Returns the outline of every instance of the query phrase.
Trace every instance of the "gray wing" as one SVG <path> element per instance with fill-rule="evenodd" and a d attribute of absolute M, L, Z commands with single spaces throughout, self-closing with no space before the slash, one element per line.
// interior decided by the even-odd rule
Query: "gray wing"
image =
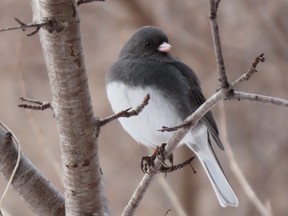
<path fill-rule="evenodd" d="M 201 89 L 199 80 L 193 70 L 183 63 L 179 61 L 174 61 L 170 63 L 176 68 L 189 84 L 189 88 L 187 96 L 190 98 L 190 102 L 192 106 L 192 112 L 193 112 L 206 101 Z M 222 143 L 219 137 L 219 134 L 217 126 L 213 116 L 212 112 L 209 111 L 202 119 L 201 121 L 208 127 L 208 129 L 216 143 L 219 147 L 220 149 L 224 150 L 223 144 Z"/>

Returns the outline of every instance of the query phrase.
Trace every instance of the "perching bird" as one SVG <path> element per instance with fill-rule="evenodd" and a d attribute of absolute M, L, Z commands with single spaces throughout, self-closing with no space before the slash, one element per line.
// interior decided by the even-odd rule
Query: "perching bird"
<path fill-rule="evenodd" d="M 156 27 L 150 26 L 144 26 L 136 31 L 130 38 L 121 50 L 118 60 L 112 66 L 106 77 L 106 87 L 108 98 L 114 112 L 116 113 L 131 107 L 135 107 L 142 103 L 144 97 L 149 93 L 150 97 L 149 103 L 138 116 L 131 118 L 120 118 L 119 120 L 123 127 L 137 142 L 146 146 L 155 148 L 166 142 L 172 137 L 175 132 L 160 132 L 161 126 L 172 127 L 181 124 L 185 118 L 192 114 L 205 100 L 197 77 L 193 70 L 170 54 L 171 45 L 169 44 L 166 34 Z M 231 206 L 238 207 L 238 200 L 229 183 L 215 155 L 210 142 L 209 135 L 211 135 L 220 149 L 224 150 L 223 146 L 219 138 L 218 129 L 211 112 L 208 112 L 199 122 L 183 139 L 181 143 L 185 144 L 196 154 L 208 176 L 219 201 L 222 207 Z"/>

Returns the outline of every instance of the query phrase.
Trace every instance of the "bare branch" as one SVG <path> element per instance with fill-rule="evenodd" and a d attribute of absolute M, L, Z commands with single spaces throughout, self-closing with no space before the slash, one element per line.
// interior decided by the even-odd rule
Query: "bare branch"
<path fill-rule="evenodd" d="M 97 2 L 102 2 L 106 0 L 77 0 L 77 6 L 80 6 L 78 5 L 89 3 L 96 2 L 99 1 Z"/>
<path fill-rule="evenodd" d="M 42 110 L 42 111 L 49 108 L 52 108 L 50 102 L 45 102 L 37 100 L 29 99 L 22 97 L 19 98 L 19 99 L 24 102 L 28 102 L 27 103 L 23 103 L 18 105 L 18 107 L 23 108 L 34 110 Z"/>
<path fill-rule="evenodd" d="M 273 215 L 269 208 L 265 207 L 265 206 L 255 192 L 248 182 L 241 170 L 237 162 L 234 154 L 231 147 L 230 143 L 228 139 L 228 134 L 226 122 L 226 116 L 224 110 L 224 103 L 221 103 L 221 109 L 220 116 L 221 120 L 220 122 L 222 134 L 222 141 L 225 147 L 225 149 L 229 159 L 230 165 L 232 171 L 236 177 L 236 178 L 242 187 L 246 194 L 250 200 L 261 214 L 263 216 L 271 216 Z"/>
<path fill-rule="evenodd" d="M 181 128 L 189 128 L 191 123 L 187 121 L 185 121 L 181 124 L 173 127 L 170 127 L 162 126 L 162 129 L 160 129 L 157 131 L 164 132 L 170 132 L 175 131 Z"/>
<path fill-rule="evenodd" d="M 121 215 L 122 216 L 129 216 L 134 215 L 135 211 L 143 197 L 149 186 L 152 181 L 155 174 L 151 173 L 149 174 L 145 174 L 141 181 L 138 185 L 136 189 L 130 199 L 127 205 L 123 211 Z M 161 164 L 159 167 L 160 168 Z M 160 161 L 159 159 L 158 161 Z"/>
<path fill-rule="evenodd" d="M 17 192 L 36 214 L 45 216 L 52 215 L 65 215 L 64 199 L 60 193 L 56 189 L 47 179 L 43 177 L 34 165 L 27 159 L 25 155 L 21 154 L 19 166 L 11 184 L 14 190 Z M 15 136 L 11 136 L 12 133 L 2 124 L 0 124 L 0 171 L 4 178 L 8 181 L 12 173 L 15 168 L 16 161 L 19 153 Z"/>
<path fill-rule="evenodd" d="M 223 55 L 222 52 L 220 36 L 219 29 L 217 21 L 217 10 L 220 2 L 219 0 L 215 2 L 215 0 L 209 0 L 209 4 L 210 8 L 209 14 L 211 29 L 214 47 L 215 55 L 216 57 L 217 67 L 219 74 L 220 87 L 224 89 L 228 90 L 229 86 L 228 78 L 227 77 L 226 72 Z M 226 94 L 230 91 L 226 91 L 224 93 Z"/>
<path fill-rule="evenodd" d="M 148 93 L 144 98 L 141 104 L 139 105 L 134 109 L 129 108 L 125 110 L 123 110 L 117 113 L 100 120 L 98 120 L 98 123 L 100 127 L 101 127 L 112 121 L 121 117 L 129 118 L 129 117 L 133 116 L 137 116 L 148 104 L 150 99 L 150 95 Z"/>
<path fill-rule="evenodd" d="M 173 206 L 173 210 L 175 211 L 178 216 L 188 216 L 188 213 L 186 213 L 178 199 L 175 193 L 172 189 L 171 187 L 163 175 L 157 178 L 158 181 L 160 186 L 162 187 L 164 192 L 165 192 L 167 196 L 170 201 L 171 205 Z"/>
<path fill-rule="evenodd" d="M 168 209 L 164 215 L 165 216 L 169 215 L 168 214 L 171 210 L 172 209 Z"/>
<path fill-rule="evenodd" d="M 21 21 L 17 18 L 14 18 L 17 23 L 21 25 L 20 26 L 4 28 L 0 29 L 0 32 L 21 29 L 24 31 L 26 31 L 26 29 L 31 28 L 37 28 L 32 32 L 25 35 L 30 36 L 31 36 L 38 32 L 40 29 L 41 28 L 45 26 L 51 25 L 51 22 L 49 21 L 48 20 L 41 23 L 25 23 Z"/>
<path fill-rule="evenodd" d="M 288 100 L 283 99 L 275 97 L 273 97 L 262 95 L 250 93 L 247 93 L 238 91 L 234 91 L 233 96 L 230 98 L 229 99 L 237 100 L 239 101 L 244 100 L 248 101 L 257 102 L 266 103 L 278 106 L 287 107 L 288 107 Z"/>
<path fill-rule="evenodd" d="M 265 61 L 264 54 L 263 52 L 262 54 L 261 54 L 255 58 L 254 62 L 252 62 L 251 66 L 246 73 L 245 73 L 240 77 L 232 83 L 230 88 L 234 88 L 240 84 L 240 83 L 244 81 L 248 81 L 251 77 L 253 74 L 257 72 L 256 68 L 260 62 L 264 62 Z"/>
<path fill-rule="evenodd" d="M 15 135 L 10 131 L 6 133 L 4 139 L 4 145 L 6 144 L 10 144 L 12 142 L 12 138 L 14 138 L 18 147 L 18 151 L 16 163 L 11 175 L 9 179 L 6 187 L 0 200 L 0 207 L 2 204 L 2 202 L 7 193 L 9 187 L 10 187 L 13 180 L 16 172 L 19 166 L 21 155 L 21 146 Z M 8 130 L 7 126 L 3 125 L 5 124 L 0 123 L 1 127 L 6 129 L 7 130 Z"/>

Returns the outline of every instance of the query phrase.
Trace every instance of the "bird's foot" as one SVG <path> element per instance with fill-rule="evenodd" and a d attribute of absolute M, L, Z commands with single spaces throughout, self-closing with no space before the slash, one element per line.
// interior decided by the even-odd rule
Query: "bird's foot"
<path fill-rule="evenodd" d="M 148 171 L 149 169 L 154 167 L 154 162 L 156 158 L 157 158 L 162 161 L 163 164 L 162 167 L 168 167 L 166 163 L 165 162 L 166 158 L 173 166 L 173 158 L 174 160 L 173 154 L 167 155 L 165 148 L 166 144 L 164 143 L 159 147 L 157 147 L 154 153 L 150 156 L 146 156 L 142 157 L 141 164 L 141 169 L 144 173 L 148 174 Z M 161 168 L 160 169 L 161 171 Z"/>
<path fill-rule="evenodd" d="M 154 168 L 154 162 L 156 159 L 157 158 L 162 161 L 163 165 L 160 167 L 159 172 L 167 174 L 168 173 L 175 172 L 173 171 L 179 170 L 187 166 L 189 164 L 195 174 L 196 172 L 196 171 L 192 165 L 191 163 L 195 157 L 194 156 L 183 162 L 178 164 L 174 165 L 174 158 L 173 154 L 170 154 L 168 155 L 165 150 L 166 143 L 164 143 L 159 147 L 157 147 L 154 153 L 150 156 L 146 156 L 142 157 L 141 164 L 141 170 L 144 171 L 142 172 L 146 174 L 150 173 L 148 172 L 150 168 Z M 168 160 L 171 165 L 172 166 L 168 166 L 165 162 L 165 160 Z"/>
<path fill-rule="evenodd" d="M 166 165 L 165 160 L 168 160 L 170 162 L 171 166 L 173 166 L 174 160 L 174 155 L 172 153 L 168 155 L 165 149 L 166 143 L 164 143 L 159 147 L 158 148 L 157 157 L 163 162 L 163 166 L 166 166 L 167 168 L 167 163 Z"/>

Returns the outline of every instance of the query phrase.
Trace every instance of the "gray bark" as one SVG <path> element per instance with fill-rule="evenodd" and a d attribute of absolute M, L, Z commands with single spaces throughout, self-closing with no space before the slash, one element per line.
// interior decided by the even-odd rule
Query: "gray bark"
<path fill-rule="evenodd" d="M 60 144 L 64 177 L 65 201 L 66 215 L 110 215 L 106 192 L 103 185 L 103 180 L 100 171 L 97 137 L 98 130 L 92 107 L 84 61 L 79 26 L 78 8 L 75 6 L 74 1 L 68 0 L 41 0 L 39 1 L 33 1 L 33 16 L 34 22 L 41 22 L 48 19 L 53 22 L 53 26 L 48 27 L 40 30 L 40 38 L 50 81 L 52 96 L 52 106 L 57 123 L 60 140 Z"/>

